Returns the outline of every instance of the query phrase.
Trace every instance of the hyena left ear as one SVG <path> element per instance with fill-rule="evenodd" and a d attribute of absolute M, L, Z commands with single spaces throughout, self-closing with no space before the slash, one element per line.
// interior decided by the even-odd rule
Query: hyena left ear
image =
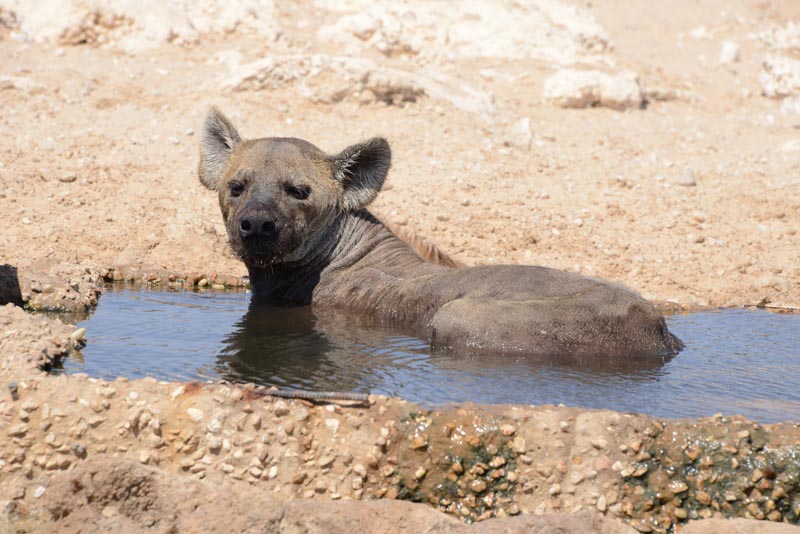
<path fill-rule="evenodd" d="M 364 142 L 350 146 L 337 155 L 328 158 L 332 166 L 333 178 L 343 186 L 344 194 L 343 208 L 349 211 L 354 211 L 364 207 L 374 200 L 382 187 L 388 173 L 391 163 L 391 151 L 388 143 L 385 139 L 376 137 Z"/>
<path fill-rule="evenodd" d="M 208 112 L 205 119 L 200 144 L 200 158 L 198 170 L 200 182 L 209 189 L 216 190 L 219 181 L 234 149 L 242 140 L 239 134 L 228 118 L 223 115 L 216 107 L 212 107 Z"/>

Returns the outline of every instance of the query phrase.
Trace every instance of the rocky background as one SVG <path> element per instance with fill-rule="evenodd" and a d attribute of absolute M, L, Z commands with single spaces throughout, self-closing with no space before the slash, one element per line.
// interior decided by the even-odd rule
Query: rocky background
<path fill-rule="evenodd" d="M 682 306 L 754 305 L 798 309 L 800 300 L 800 3 L 754 1 L 601 2 L 466 0 L 371 2 L 364 0 L 270 1 L 0 0 L 0 302 L 11 302 L 0 310 L 0 532 L 257 532 L 395 531 L 400 527 L 425 532 L 485 531 L 710 532 L 796 532 L 800 503 L 798 492 L 800 432 L 796 424 L 764 426 L 737 418 L 678 421 L 560 407 L 459 407 L 430 413 L 397 399 L 373 398 L 367 405 L 320 405 L 274 399 L 253 386 L 167 384 L 148 380 L 103 382 L 84 376 L 49 378 L 42 370 L 83 343 L 83 333 L 57 320 L 26 314 L 20 308 L 84 309 L 97 303 L 101 281 L 133 278 L 147 282 L 237 285 L 244 269 L 228 252 L 215 197 L 196 180 L 197 132 L 208 105 L 219 105 L 247 136 L 304 137 L 331 153 L 373 134 L 387 136 L 394 150 L 393 171 L 374 209 L 393 224 L 427 237 L 465 264 L 529 263 L 618 280 L 652 298 Z"/>

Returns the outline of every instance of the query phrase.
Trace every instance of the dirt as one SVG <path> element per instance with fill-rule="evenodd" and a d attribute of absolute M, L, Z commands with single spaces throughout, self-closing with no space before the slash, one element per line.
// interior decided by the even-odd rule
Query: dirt
<path fill-rule="evenodd" d="M 400 516 L 417 513 L 433 532 L 462 528 L 435 508 L 462 521 L 540 521 L 581 521 L 611 530 L 669 531 L 695 519 L 737 517 L 798 523 L 798 425 L 763 426 L 733 417 L 678 422 L 561 407 L 467 406 L 429 413 L 397 399 L 373 398 L 369 406 L 321 406 L 271 399 L 251 386 L 166 384 L 150 380 L 105 382 L 82 376 L 51 378 L 43 372 L 52 360 L 82 346 L 84 334 L 58 320 L 27 314 L 19 308 L 86 309 L 96 305 L 103 280 L 131 278 L 160 284 L 239 285 L 245 268 L 228 253 L 216 198 L 197 182 L 197 133 L 208 106 L 217 105 L 249 136 L 300 136 L 331 152 L 373 135 L 385 135 L 393 148 L 393 169 L 374 210 L 399 227 L 419 233 L 465 264 L 516 263 L 543 265 L 619 281 L 651 299 L 679 306 L 762 306 L 800 310 L 800 132 L 800 29 L 800 7 L 790 2 L 567 3 L 547 0 L 508 4 L 402 1 L 385 6 L 356 0 L 304 2 L 176 2 L 157 6 L 87 0 L 36 3 L 2 0 L 0 9 L 0 223 L 0 301 L 13 303 L 0 309 L 0 494 L 8 505 L 0 515 L 0 530 L 53 531 L 53 523 L 76 532 L 97 521 L 126 528 L 164 529 L 207 520 L 182 502 L 173 480 L 196 480 L 220 509 L 244 509 L 254 490 L 276 501 L 256 512 L 255 524 L 307 529 L 341 503 L 306 511 L 304 501 L 364 500 Z M 105 463 L 129 475 L 94 486 L 74 484 Z M 141 488 L 151 501 L 120 499 L 119 485 Z M 427 502 L 430 508 L 394 503 L 395 499 Z M 366 506 L 347 516 L 378 516 Z"/>

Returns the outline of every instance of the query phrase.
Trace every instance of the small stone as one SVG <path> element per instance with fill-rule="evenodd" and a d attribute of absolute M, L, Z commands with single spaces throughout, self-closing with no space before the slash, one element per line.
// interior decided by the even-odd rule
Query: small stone
<path fill-rule="evenodd" d="M 607 508 L 607 500 L 605 496 L 602 495 L 598 498 L 596 506 L 597 508 L 600 512 L 606 512 Z"/>
<path fill-rule="evenodd" d="M 318 465 L 322 468 L 325 468 L 330 467 L 333 463 L 335 459 L 335 457 L 331 455 L 327 455 L 329 456 L 325 456 L 321 457 L 318 461 Z"/>
<path fill-rule="evenodd" d="M 673 184 L 682 186 L 687 187 L 693 187 L 697 185 L 697 183 L 694 171 L 690 168 L 685 168 L 683 172 L 679 175 L 673 178 L 672 181 Z"/>
<path fill-rule="evenodd" d="M 58 176 L 58 180 L 64 183 L 71 183 L 76 181 L 77 179 L 77 174 L 75 173 L 66 173 L 66 174 Z"/>
<path fill-rule="evenodd" d="M 769 521 L 778 522 L 782 521 L 782 515 L 780 511 L 778 510 L 774 510 L 771 512 L 766 516 Z"/>
<path fill-rule="evenodd" d="M 421 467 L 420 467 L 414 472 L 414 477 L 416 480 L 420 480 L 425 477 L 426 473 L 427 472 L 425 468 Z"/>
<path fill-rule="evenodd" d="M 597 438 L 590 441 L 593 447 L 599 450 L 605 450 L 608 446 L 608 441 L 602 438 Z"/>
<path fill-rule="evenodd" d="M 220 451 L 222 446 L 222 439 L 218 437 L 210 434 L 207 438 L 207 442 L 208 448 L 211 452 L 216 453 Z"/>
<path fill-rule="evenodd" d="M 500 426 L 500 428 L 501 433 L 505 436 L 509 436 L 513 435 L 516 431 L 517 430 L 515 426 L 510 424 L 504 424 Z"/>
<path fill-rule="evenodd" d="M 525 439 L 520 436 L 516 436 L 510 441 L 510 446 L 513 451 L 519 454 L 525 453 L 527 449 L 526 447 L 526 443 Z"/>
<path fill-rule="evenodd" d="M 686 510 L 682 508 L 675 508 L 674 513 L 675 517 L 679 519 L 685 519 L 689 516 Z"/>
<path fill-rule="evenodd" d="M 561 420 L 563 421 L 559 421 L 559 428 L 560 428 L 562 432 L 568 432 L 569 430 L 569 424 L 567 421 Z"/>
<path fill-rule="evenodd" d="M 310 414 L 307 408 L 303 407 L 301 407 L 295 411 L 294 417 L 296 421 L 301 422 L 306 420 L 309 418 Z"/>
<path fill-rule="evenodd" d="M 477 479 L 473 480 L 470 486 L 471 491 L 475 493 L 481 493 L 487 489 L 487 484 L 483 480 Z"/>
<path fill-rule="evenodd" d="M 561 484 L 553 484 L 549 489 L 548 491 L 551 496 L 557 495 L 561 493 L 562 489 L 560 485 Z"/>
<path fill-rule="evenodd" d="M 506 464 L 506 460 L 503 457 L 499 456 L 494 456 L 489 462 L 489 466 L 493 468 L 498 468 Z"/>
<path fill-rule="evenodd" d="M 204 416 L 203 411 L 197 408 L 192 407 L 187 409 L 186 411 L 189 416 L 194 422 L 198 422 L 202 420 Z"/>
<path fill-rule="evenodd" d="M 410 442 L 412 443 L 408 446 L 412 449 L 417 450 L 425 448 L 427 444 L 427 439 L 423 436 L 417 436 Z"/>
<path fill-rule="evenodd" d="M 112 387 L 103 387 L 97 392 L 103 397 L 108 398 L 112 398 L 116 393 L 116 389 Z"/>
<path fill-rule="evenodd" d="M 452 464 L 451 468 L 454 473 L 459 474 L 463 473 L 464 470 L 462 464 L 459 460 L 457 460 Z"/>
<path fill-rule="evenodd" d="M 726 492 L 725 496 L 725 500 L 728 502 L 734 502 L 738 500 L 737 496 L 732 492 Z"/>
<path fill-rule="evenodd" d="M 710 494 L 704 491 L 699 491 L 695 494 L 695 498 L 701 505 L 707 506 L 710 504 L 712 499 Z"/>
<path fill-rule="evenodd" d="M 87 455 L 87 451 L 85 446 L 77 442 L 72 444 L 70 448 L 77 457 L 81 458 L 85 458 Z"/>
<path fill-rule="evenodd" d="M 736 437 L 739 439 L 746 439 L 750 437 L 750 432 L 747 430 L 744 430 L 737 432 Z"/>
<path fill-rule="evenodd" d="M 39 498 L 44 494 L 46 490 L 45 486 L 40 485 L 37 488 L 34 492 L 34 498 Z"/>
<path fill-rule="evenodd" d="M 287 403 L 281 400 L 280 400 L 275 403 L 273 408 L 273 412 L 275 416 L 280 417 L 290 414 L 290 409 Z"/>
<path fill-rule="evenodd" d="M 734 41 L 730 40 L 725 40 L 722 44 L 720 52 L 719 63 L 725 65 L 739 61 L 740 55 L 740 49 L 738 44 Z"/>
<path fill-rule="evenodd" d="M 684 482 L 680 480 L 672 480 L 668 486 L 669 490 L 676 494 L 684 492 L 688 490 L 688 485 Z"/>
<path fill-rule="evenodd" d="M 645 465 L 640 465 L 633 470 L 632 475 L 633 477 L 638 478 L 642 476 L 648 472 L 648 467 Z"/>
<path fill-rule="evenodd" d="M 306 473 L 300 472 L 301 473 L 296 473 L 292 476 L 291 481 L 292 484 L 297 485 L 302 484 L 305 480 L 307 476 Z"/>
<path fill-rule="evenodd" d="M 217 419 L 215 418 L 210 421 L 206 426 L 207 430 L 213 434 L 215 434 L 221 430 L 222 426 L 221 422 Z M 202 419 L 202 414 L 201 417 Z"/>
<path fill-rule="evenodd" d="M 28 431 L 28 426 L 25 424 L 18 424 L 11 427 L 8 432 L 8 435 L 14 437 L 23 437 Z"/>

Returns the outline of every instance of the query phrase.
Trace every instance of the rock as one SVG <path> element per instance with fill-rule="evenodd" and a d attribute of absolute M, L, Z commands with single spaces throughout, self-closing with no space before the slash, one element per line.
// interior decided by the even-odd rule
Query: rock
<path fill-rule="evenodd" d="M 289 414 L 290 410 L 288 405 L 284 400 L 279 400 L 274 404 L 273 411 L 274 415 L 278 417 L 282 417 Z"/>
<path fill-rule="evenodd" d="M 681 174 L 676 176 L 672 178 L 671 183 L 682 186 L 687 187 L 693 187 L 697 185 L 696 178 L 694 172 L 691 168 L 685 168 Z"/>
<path fill-rule="evenodd" d="M 197 408 L 192 407 L 187 409 L 186 412 L 189 416 L 192 421 L 197 422 L 203 420 L 204 416 L 204 412 Z"/>
<path fill-rule="evenodd" d="M 762 65 L 762 71 L 759 76 L 758 80 L 761 85 L 763 95 L 770 98 L 780 98 L 789 97 L 800 93 L 800 60 L 784 56 L 775 55 L 771 55 L 766 57 Z"/>
<path fill-rule="evenodd" d="M 231 72 L 221 80 L 222 89 L 237 90 L 248 90 L 271 89 L 302 80 L 305 95 L 315 102 L 336 103 L 366 91 L 370 92 L 379 100 L 387 104 L 400 105 L 406 102 L 414 102 L 423 96 L 446 101 L 458 109 L 486 117 L 492 116 L 495 109 L 492 96 L 471 86 L 456 78 L 438 71 L 419 69 L 411 71 L 383 66 L 366 58 L 322 55 L 305 55 L 272 56 L 246 64 L 232 67 Z M 336 83 L 331 83 L 331 77 L 336 78 Z"/>
<path fill-rule="evenodd" d="M 508 146 L 512 146 L 521 150 L 526 150 L 530 149 L 532 141 L 531 120 L 529 117 L 524 117 L 514 122 L 508 129 L 503 142 Z M 505 426 L 513 426 L 511 425 L 502 425 Z"/>
<path fill-rule="evenodd" d="M 740 47 L 735 41 L 727 40 L 722 43 L 720 53 L 719 60 L 720 64 L 726 65 L 739 61 L 740 57 Z"/>
<path fill-rule="evenodd" d="M 600 71 L 588 70 L 562 69 L 546 79 L 544 85 L 544 98 L 557 106 L 567 108 L 583 108 L 600 106 L 618 110 L 633 108 L 641 108 L 643 104 L 643 91 L 636 74 L 628 71 L 612 75 Z"/>
<path fill-rule="evenodd" d="M 388 56 L 424 54 L 435 57 L 539 59 L 561 64 L 567 64 L 605 52 L 610 48 L 609 37 L 589 10 L 562 1 L 541 1 L 522 3 L 479 2 L 452 0 L 429 2 L 422 0 L 408 0 L 401 3 L 378 3 L 326 2 L 332 11 L 342 11 L 348 8 L 353 12 L 340 17 L 334 24 L 323 26 L 316 35 L 319 42 L 328 43 L 332 41 L 344 44 L 355 55 L 364 55 L 362 47 L 371 47 Z"/>

